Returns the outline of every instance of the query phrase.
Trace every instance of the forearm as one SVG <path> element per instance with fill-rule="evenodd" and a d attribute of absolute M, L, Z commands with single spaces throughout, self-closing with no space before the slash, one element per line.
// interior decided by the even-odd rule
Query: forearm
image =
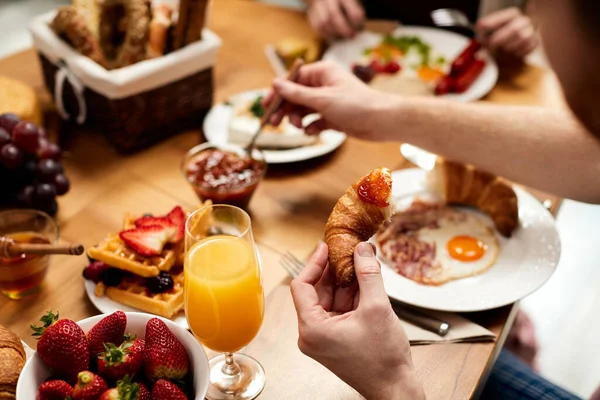
<path fill-rule="evenodd" d="M 401 140 L 456 161 L 472 164 L 513 181 L 561 196 L 591 203 L 600 203 L 600 140 L 587 131 L 569 112 L 542 108 L 477 104 L 462 104 L 431 99 L 406 99 L 396 98 L 387 109 L 382 110 L 378 128 L 384 140 Z"/>

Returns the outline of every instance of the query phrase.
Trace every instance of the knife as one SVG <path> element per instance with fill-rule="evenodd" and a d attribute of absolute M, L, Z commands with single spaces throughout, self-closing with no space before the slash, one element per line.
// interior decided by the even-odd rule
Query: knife
<path fill-rule="evenodd" d="M 447 322 L 421 312 L 413 308 L 396 304 L 392 304 L 393 308 L 397 316 L 401 319 L 411 323 L 421 328 L 434 333 L 442 337 L 443 337 L 450 331 L 450 324 Z"/>

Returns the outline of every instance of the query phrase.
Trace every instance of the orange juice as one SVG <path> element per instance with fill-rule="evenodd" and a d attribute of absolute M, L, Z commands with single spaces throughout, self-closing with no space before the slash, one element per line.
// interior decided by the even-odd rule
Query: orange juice
<path fill-rule="evenodd" d="M 243 239 L 225 235 L 215 235 L 199 241 L 187 252 L 185 262 L 185 311 L 191 330 L 202 344 L 213 350 L 221 352 L 234 352 L 249 344 L 258 332 L 263 320 L 264 308 L 264 298 L 260 272 L 252 245 Z"/>

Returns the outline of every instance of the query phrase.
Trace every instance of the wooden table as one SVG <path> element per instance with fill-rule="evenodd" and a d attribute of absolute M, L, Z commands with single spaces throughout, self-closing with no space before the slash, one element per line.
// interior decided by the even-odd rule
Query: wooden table
<path fill-rule="evenodd" d="M 85 132 L 75 138 L 64 166 L 73 185 L 68 195 L 60 199 L 59 221 L 61 238 L 66 241 L 81 242 L 88 246 L 97 243 L 105 234 L 119 229 L 123 213 L 130 211 L 160 213 L 168 211 L 177 203 L 191 208 L 198 203 L 196 197 L 181 175 L 179 164 L 185 152 L 200 141 L 199 132 L 187 132 L 133 156 L 121 157 L 108 147 L 100 135 Z M 265 291 L 267 295 L 288 278 L 278 263 L 281 251 L 289 250 L 301 257 L 307 256 L 323 234 L 324 224 L 334 204 L 350 183 L 366 172 L 382 164 L 394 169 L 412 166 L 399 155 L 398 143 L 368 143 L 350 139 L 336 152 L 317 160 L 291 165 L 271 166 L 267 178 L 260 186 L 250 207 L 255 235 L 263 258 Z M 265 45 L 277 37 L 310 35 L 310 29 L 301 13 L 241 0 L 217 0 L 213 6 L 211 27 L 224 41 L 215 70 L 216 100 L 223 100 L 236 92 L 268 86 L 273 74 L 263 52 Z M 500 336 L 497 343 L 420 346 L 412 348 L 418 374 L 429 399 L 465 399 L 473 396 L 479 382 L 491 365 L 511 322 L 512 306 L 473 315 L 473 318 Z M 45 290 L 19 302 L 0 297 L 0 322 L 14 331 L 30 345 L 35 345 L 28 328 L 48 309 L 60 310 L 62 316 L 79 320 L 98 313 L 86 296 L 81 272 L 87 261 L 85 257 L 53 257 Z M 527 66 L 502 78 L 487 100 L 496 103 L 553 106 L 562 102 L 554 76 L 546 70 Z M 34 86 L 43 102 L 50 124 L 56 120 L 49 96 L 43 86 L 38 62 L 34 50 L 28 50 L 0 61 L 0 74 L 20 79 Z M 269 385 L 261 398 L 278 398 L 277 375 L 282 371 L 273 371 Z M 257 356 L 265 363 L 278 355 L 266 352 Z M 277 335 L 277 323 L 259 335 Z M 309 385 L 298 377 L 297 386 Z"/>

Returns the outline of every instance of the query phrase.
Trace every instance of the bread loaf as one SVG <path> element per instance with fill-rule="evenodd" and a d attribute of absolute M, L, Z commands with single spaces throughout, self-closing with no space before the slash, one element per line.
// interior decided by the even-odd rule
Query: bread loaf
<path fill-rule="evenodd" d="M 22 119 L 33 123 L 39 126 L 42 126 L 42 115 L 40 103 L 33 88 L 23 82 L 9 78 L 4 76 L 0 76 L 0 114 L 7 113 L 14 113 Z"/>

